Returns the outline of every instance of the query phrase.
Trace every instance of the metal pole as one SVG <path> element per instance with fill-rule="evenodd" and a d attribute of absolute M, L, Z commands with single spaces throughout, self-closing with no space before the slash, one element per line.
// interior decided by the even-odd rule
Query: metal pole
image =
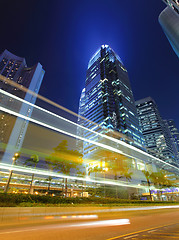
<path fill-rule="evenodd" d="M 4 193 L 7 193 L 9 188 L 9 186 L 11 179 L 13 171 L 11 169 L 10 171 L 7 183 L 5 188 Z"/>

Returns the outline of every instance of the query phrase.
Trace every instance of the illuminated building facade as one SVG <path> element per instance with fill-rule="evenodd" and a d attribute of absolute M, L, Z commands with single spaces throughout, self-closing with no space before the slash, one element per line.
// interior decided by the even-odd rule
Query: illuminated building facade
<path fill-rule="evenodd" d="M 25 100 L 33 104 L 34 104 L 36 100 L 36 96 L 33 96 L 27 92 L 22 91 L 19 89 L 7 83 L 6 79 L 8 79 L 19 84 L 36 93 L 38 93 L 41 85 L 42 79 L 43 81 L 44 71 L 40 63 L 38 63 L 32 67 L 27 67 L 25 59 L 17 56 L 13 54 L 6 50 L 0 55 L 0 75 L 1 79 L 0 84 L 0 90 L 7 92 Z M 0 137 L 0 141 L 7 146 L 6 151 L 3 157 L 2 161 L 5 161 L 10 158 L 6 156 L 7 151 L 8 153 L 8 148 L 13 146 L 14 150 L 12 151 L 17 151 L 21 148 L 28 124 L 28 121 L 23 120 L 1 112 L 0 117 L 0 130 L 1 134 Z M 24 115 L 30 117 L 33 109 L 32 107 L 27 107 L 27 103 L 26 105 L 22 103 L 18 108 L 19 113 Z M 7 109 L 12 106 L 16 107 L 13 98 L 4 98 L 4 97 L 0 99 L 3 104 L 6 105 Z"/>
<path fill-rule="evenodd" d="M 163 2 L 164 2 L 170 7 L 177 13 L 179 14 L 179 0 L 163 0 Z"/>
<path fill-rule="evenodd" d="M 149 153 L 165 161 L 165 162 L 174 163 L 175 160 L 172 146 L 169 135 L 166 128 L 165 129 L 164 123 L 161 117 L 157 106 L 155 102 L 151 97 L 148 97 L 143 99 L 136 101 L 136 105 L 139 118 L 139 121 L 145 141 L 145 144 Z"/>
<path fill-rule="evenodd" d="M 79 103 L 79 110 L 78 114 L 79 114 L 78 120 L 78 124 L 81 126 L 84 126 L 85 122 L 85 120 L 79 116 L 84 116 L 85 114 L 85 87 L 82 91 Z M 80 153 L 83 153 L 83 140 L 77 139 L 76 142 L 77 148 Z M 84 129 L 80 128 L 82 127 L 77 127 L 77 136 L 81 136 L 84 137 Z"/>
<path fill-rule="evenodd" d="M 140 148 L 143 148 L 144 142 L 141 130 L 140 130 L 136 107 L 128 76 L 127 70 L 126 69 L 118 55 L 107 45 L 102 45 L 92 57 L 89 62 L 88 66 L 86 79 L 85 84 L 85 111 L 83 110 L 84 114 L 83 116 L 91 121 L 91 122 L 85 122 L 84 125 L 86 128 L 91 129 L 97 132 L 103 133 L 116 132 L 122 133 L 130 139 L 130 143 Z M 84 153 L 85 155 L 95 150 L 95 146 L 86 141 L 84 144 Z M 84 132 L 84 137 L 89 139 L 93 141 L 100 141 L 99 137 L 91 132 L 88 131 Z M 97 125 L 90 123 L 92 122 L 96 123 Z M 81 110 L 80 106 L 79 113 Z"/>
<path fill-rule="evenodd" d="M 162 0 L 169 6 L 162 11 L 159 17 L 159 22 L 161 25 L 163 30 L 171 45 L 177 56 L 179 57 L 179 1 L 177 0 Z"/>
<path fill-rule="evenodd" d="M 175 156 L 175 158 L 178 164 L 179 164 L 179 132 L 175 124 L 174 120 L 170 119 L 168 120 L 164 120 L 164 124 L 169 133 L 170 139 L 172 143 L 173 147 L 173 151 Z"/>

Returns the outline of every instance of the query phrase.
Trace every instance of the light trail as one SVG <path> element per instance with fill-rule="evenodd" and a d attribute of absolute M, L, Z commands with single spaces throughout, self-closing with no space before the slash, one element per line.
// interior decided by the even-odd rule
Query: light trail
<path fill-rule="evenodd" d="M 74 220 L 89 219 L 98 219 L 98 215 L 67 215 L 57 216 L 49 215 L 41 218 L 48 220 L 51 219 L 56 219 L 63 220 L 65 219 L 70 220 Z M 41 213 L 40 216 L 42 215 Z"/>
<path fill-rule="evenodd" d="M 119 144 L 123 145 L 125 147 L 141 154 L 148 157 L 153 160 L 161 163 L 175 169 L 179 172 L 179 168 L 168 163 L 147 153 L 147 152 L 141 150 L 122 141 L 103 134 L 94 131 L 90 129 L 88 129 L 80 125 L 60 116 L 40 107 L 15 96 L 0 89 L 0 93 L 1 93 L 7 96 L 15 99 L 28 105 L 32 106 L 32 107 L 51 115 L 56 117 L 71 124 L 84 129 L 97 135 Z M 135 158 L 144 161 L 148 161 L 148 159 L 144 160 L 138 157 L 130 155 L 124 152 L 110 146 L 97 142 L 93 141 L 89 139 L 86 139 L 77 135 L 66 132 L 62 130 L 36 120 L 20 114 L 2 107 L 0 107 L 0 110 L 16 116 L 43 126 L 70 136 L 93 144 L 109 150 L 126 156 L 130 158 Z"/>
<path fill-rule="evenodd" d="M 50 125 L 39 121 L 29 117 L 23 115 L 8 109 L 4 108 L 5 107 L 0 107 L 0 111 L 2 111 L 8 113 L 17 117 L 19 117 L 28 121 L 31 122 L 35 123 L 42 126 L 53 130 L 57 132 L 59 132 L 63 134 L 68 135 L 72 137 L 77 138 L 77 137 L 81 140 L 85 141 L 89 141 L 88 142 L 103 148 L 108 150 L 113 151 L 117 153 L 122 154 L 122 151 L 119 150 L 110 146 L 97 142 L 93 141 L 89 139 L 86 139 L 82 137 L 76 135 L 65 131 L 58 128 L 54 127 Z"/>
<path fill-rule="evenodd" d="M 20 90 L 30 94 L 35 97 L 42 100 L 47 103 L 48 103 L 62 110 L 82 119 L 83 119 L 88 122 L 93 124 L 94 125 L 100 127 L 102 130 L 102 127 L 94 122 L 91 121 L 91 120 L 84 118 L 86 117 L 81 116 L 54 102 L 34 92 L 23 86 L 1 75 L 0 76 L 0 81 L 2 81 L 8 83 L 8 84 L 17 88 L 20 89 Z M 89 129 L 87 129 L 87 130 L 92 132 L 103 137 L 108 139 L 119 143 L 122 145 L 141 153 L 161 163 L 173 168 L 173 167 L 177 169 L 178 171 L 178 168 L 158 158 L 157 158 L 152 155 L 126 143 L 120 140 L 101 134 Z M 114 133 L 124 138 L 132 141 L 134 140 L 130 139 L 123 134 L 116 132 Z M 82 128 L 86 129 L 86 128 L 70 121 L 72 123 Z M 21 101 L 22 99 L 15 96 L 17 99 Z M 124 155 L 130 157 L 134 157 L 128 155 L 123 153 Z M 30 104 L 31 106 L 36 107 L 38 106 L 31 104 Z M 22 101 L 26 102 L 25 100 Z M 11 96 L 14 97 L 14 95 Z M 29 104 L 29 102 L 26 103 Z M 3 89 L 2 91 L 4 92 Z"/>
<path fill-rule="evenodd" d="M 116 226 L 130 224 L 130 223 L 129 219 L 114 219 L 116 220 L 111 220 L 97 221 L 93 222 L 83 223 L 72 225 L 70 226 L 73 227 L 101 227 Z"/>
<path fill-rule="evenodd" d="M 42 226 L 38 226 L 31 228 L 26 228 L 18 230 L 14 230 L 4 231 L 1 232 L 0 235 L 3 235 L 17 233 L 27 232 L 43 230 L 58 229 L 70 228 L 74 228 L 78 227 L 80 228 L 85 227 L 103 227 L 114 226 L 118 226 L 123 225 L 130 224 L 130 220 L 128 219 L 117 219 L 113 220 L 108 220 L 96 221 L 84 222 L 76 224 L 59 224 Z"/>
<path fill-rule="evenodd" d="M 136 184 L 130 184 L 127 182 L 120 181 L 116 182 L 111 180 L 103 180 L 97 179 L 99 180 L 92 179 L 88 177 L 84 178 L 80 177 L 66 175 L 60 174 L 62 173 L 57 173 L 49 171 L 37 169 L 37 168 L 35 169 L 24 167 L 12 165 L 10 164 L 0 163 L 0 167 L 1 169 L 17 171 L 17 172 L 21 172 L 31 174 L 29 173 L 33 174 L 33 173 L 37 175 L 48 176 L 62 178 L 67 178 L 72 180 L 76 180 L 90 182 L 102 184 L 118 186 L 123 186 L 127 187 L 144 189 L 148 189 L 148 187 L 144 186 L 140 186 Z"/>
<path fill-rule="evenodd" d="M 74 122 L 60 116 L 45 109 L 38 106 L 27 101 L 16 96 L 5 91 L 1 89 L 0 88 L 0 93 L 3 93 L 5 95 L 15 99 L 26 104 L 30 106 L 32 106 L 32 107 L 44 112 L 56 117 L 69 123 L 76 126 L 77 127 L 79 127 L 89 132 L 91 132 L 95 134 L 104 138 L 108 139 L 117 143 L 125 143 L 119 140 L 103 134 L 97 132 L 91 129 L 89 129 Z M 85 118 L 86 121 L 90 121 L 89 120 Z M 128 143 L 127 145 L 123 145 L 128 147 Z M 87 141 L 88 141 L 88 139 L 84 139 Z M 100 125 L 94 124 L 96 125 L 98 126 Z M 93 125 L 94 123 L 92 121 Z M 76 137 L 78 137 L 77 135 Z M 130 144 L 129 146 L 131 146 Z"/>
<path fill-rule="evenodd" d="M 84 210 L 78 211 L 76 210 L 72 211 L 68 211 L 64 212 L 63 211 L 63 215 L 61 215 L 62 213 L 62 212 L 48 212 L 48 217 L 49 216 L 56 216 L 60 218 L 71 218 L 72 216 L 92 218 L 97 218 L 99 213 L 123 212 L 136 211 L 147 211 L 151 210 L 168 209 L 179 209 L 179 205 L 170 205 L 168 206 L 158 206 L 140 207 L 135 207 L 117 208 L 100 209 L 90 210 Z M 19 217 L 30 217 L 37 216 L 37 217 L 41 216 L 43 217 L 47 215 L 47 213 L 43 212 L 37 213 L 30 213 L 26 212 L 28 213 L 17 213 L 21 216 Z M 6 214 L 6 216 L 10 217 L 14 217 L 18 214 Z"/>

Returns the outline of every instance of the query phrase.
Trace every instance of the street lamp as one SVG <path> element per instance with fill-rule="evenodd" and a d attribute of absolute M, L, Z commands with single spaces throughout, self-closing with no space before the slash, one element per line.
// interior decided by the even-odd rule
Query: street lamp
<path fill-rule="evenodd" d="M 4 193 L 7 193 L 9 188 L 9 186 L 11 179 L 13 171 L 14 170 L 10 170 L 8 180 L 5 188 Z M 13 157 L 12 158 L 13 162 L 12 163 L 12 167 L 14 165 L 16 161 L 20 156 L 20 154 L 19 153 L 15 153 Z"/>

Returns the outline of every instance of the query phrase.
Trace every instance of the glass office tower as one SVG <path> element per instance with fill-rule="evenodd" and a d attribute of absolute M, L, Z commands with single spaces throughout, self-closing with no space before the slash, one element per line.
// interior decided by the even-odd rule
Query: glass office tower
<path fill-rule="evenodd" d="M 163 10 L 159 16 L 159 22 L 162 28 L 172 47 L 178 57 L 179 57 L 179 1 L 177 0 L 163 0 L 168 6 Z"/>
<path fill-rule="evenodd" d="M 27 67 L 25 59 L 17 56 L 11 53 L 6 49 L 0 56 L 0 87 L 1 91 L 0 100 L 2 105 L 6 107 L 16 108 L 13 98 L 6 95 L 8 93 L 25 100 L 30 103 L 34 104 L 36 100 L 36 97 L 25 91 L 23 91 L 17 87 L 13 86 L 6 81 L 9 80 L 25 87 L 35 93 L 38 93 L 42 82 L 45 71 L 42 68 L 42 64 L 38 63 L 32 67 Z M 7 162 L 12 157 L 9 157 L 9 152 L 19 151 L 22 145 L 25 134 L 28 126 L 28 122 L 18 117 L 16 118 L 9 114 L 5 114 L 4 112 L 0 112 L 0 142 L 4 144 L 6 150 L 3 156 L 2 161 Z M 19 113 L 24 115 L 30 117 L 32 113 L 33 107 L 26 104 L 22 103 L 18 108 Z M 8 148 L 13 148 L 12 151 Z"/>
<path fill-rule="evenodd" d="M 179 0 L 163 0 L 163 2 L 164 2 L 170 7 L 177 13 L 179 14 Z"/>
<path fill-rule="evenodd" d="M 136 107 L 134 99 L 129 80 L 127 71 L 119 56 L 107 45 L 102 45 L 92 57 L 89 62 L 88 66 L 86 79 L 85 84 L 85 104 L 84 117 L 91 121 L 91 122 L 86 121 L 84 124 L 85 127 L 101 133 L 118 132 L 123 134 L 128 137 L 130 143 L 138 147 L 143 148 L 144 142 L 141 130 L 140 130 Z M 91 152 L 95 149 L 95 145 L 85 142 L 84 147 L 84 153 L 85 155 Z M 96 135 L 88 131 L 84 132 L 84 137 L 94 141 L 100 141 Z M 82 110 L 80 105 L 79 112 Z M 98 125 L 94 125 L 92 122 L 96 123 Z"/>
<path fill-rule="evenodd" d="M 83 116 L 84 116 L 85 112 L 85 87 L 82 91 L 79 103 L 79 110 L 78 114 L 79 114 L 78 120 L 78 124 L 81 125 L 78 127 L 77 128 L 77 135 L 80 136 L 84 137 L 84 129 L 80 127 L 80 126 L 84 126 L 85 122 L 86 121 L 82 118 L 80 117 Z M 79 152 L 83 154 L 83 140 L 77 139 L 76 141 L 76 145 Z"/>
<path fill-rule="evenodd" d="M 136 101 L 136 104 L 137 110 L 139 117 L 139 121 L 145 141 L 146 146 L 149 153 L 159 158 L 164 160 L 165 162 L 174 163 L 175 161 L 172 145 L 168 132 L 161 117 L 157 106 L 155 102 L 151 97 L 149 97 Z"/>
<path fill-rule="evenodd" d="M 179 132 L 174 121 L 175 120 L 170 119 L 168 120 L 164 120 L 164 124 L 169 133 L 170 139 L 172 143 L 174 155 L 175 155 L 176 162 L 179 164 Z"/>

